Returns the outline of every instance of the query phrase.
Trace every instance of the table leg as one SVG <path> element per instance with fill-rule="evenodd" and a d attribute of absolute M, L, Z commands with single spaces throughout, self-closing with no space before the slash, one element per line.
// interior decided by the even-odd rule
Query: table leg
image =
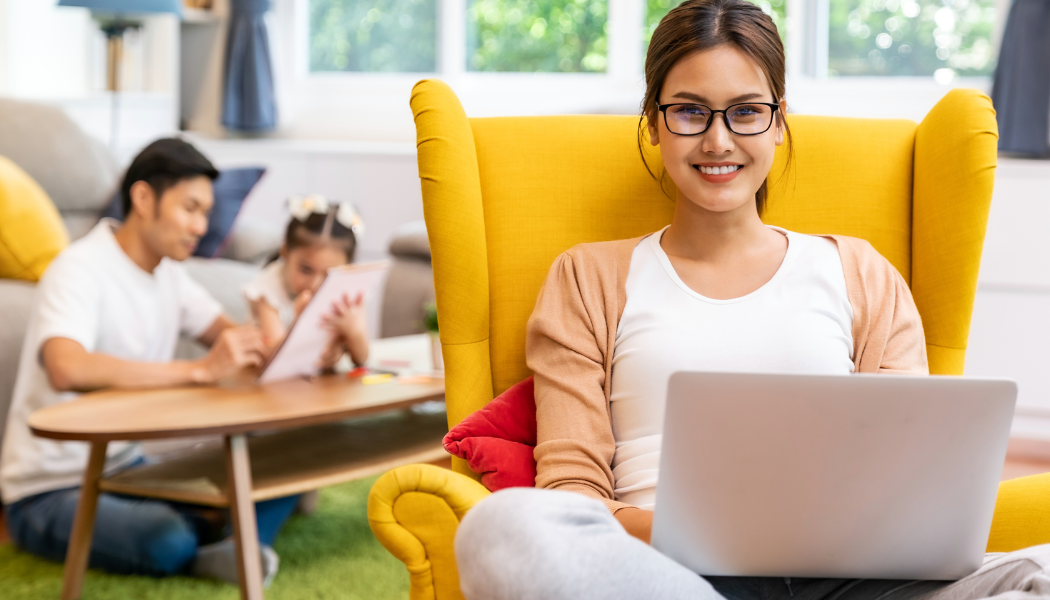
<path fill-rule="evenodd" d="M 99 482 L 105 465 L 107 442 L 91 442 L 90 453 L 81 489 L 66 556 L 64 570 L 63 587 L 61 596 L 62 600 L 76 600 L 80 595 L 88 563 L 99 491 Z"/>
<path fill-rule="evenodd" d="M 242 434 L 225 436 L 224 441 L 227 466 L 228 496 L 234 528 L 234 536 L 241 595 L 242 600 L 259 600 L 263 599 L 262 580 L 262 572 L 254 503 L 252 499 L 252 482 L 248 446 L 246 436 Z"/>

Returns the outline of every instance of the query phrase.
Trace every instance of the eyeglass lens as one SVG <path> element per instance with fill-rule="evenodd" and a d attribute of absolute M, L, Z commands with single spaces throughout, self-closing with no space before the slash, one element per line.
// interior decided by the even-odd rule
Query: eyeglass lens
<path fill-rule="evenodd" d="M 668 107 L 666 111 L 666 125 L 672 133 L 684 135 L 693 135 L 701 133 L 706 130 L 711 119 L 712 110 L 704 105 L 694 104 L 683 104 Z M 728 108 L 726 112 L 730 130 L 734 133 L 746 135 L 761 133 L 767 130 L 771 123 L 773 112 L 771 107 L 761 104 L 738 104 Z"/>

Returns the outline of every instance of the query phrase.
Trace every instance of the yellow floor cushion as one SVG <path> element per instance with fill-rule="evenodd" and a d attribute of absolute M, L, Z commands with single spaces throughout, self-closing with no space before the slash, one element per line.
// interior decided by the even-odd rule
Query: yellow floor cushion
<path fill-rule="evenodd" d="M 50 262 L 69 242 L 68 234 L 58 211 L 45 191 L 23 170 L 7 158 L 0 156 L 0 278 L 38 281 Z"/>

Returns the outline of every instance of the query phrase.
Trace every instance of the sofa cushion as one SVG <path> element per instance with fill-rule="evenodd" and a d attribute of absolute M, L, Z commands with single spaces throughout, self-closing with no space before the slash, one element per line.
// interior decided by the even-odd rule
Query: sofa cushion
<path fill-rule="evenodd" d="M 537 438 L 536 414 L 533 377 L 531 376 L 510 388 L 481 409 L 472 414 L 450 430 L 443 440 L 444 448 L 452 455 L 465 459 L 472 470 L 481 475 L 482 484 L 492 492 L 509 487 L 531 487 L 535 486 L 536 464 L 533 453 Z"/>
<path fill-rule="evenodd" d="M 0 278 L 37 281 L 53 258 L 69 243 L 68 235 L 59 213 L 46 193 L 28 174 L 12 161 L 0 155 Z"/>
<path fill-rule="evenodd" d="M 51 106 L 5 99 L 0 99 L 0 156 L 5 156 L 20 166 L 43 188 L 59 210 L 88 210 L 97 213 L 105 206 L 111 192 L 116 187 L 119 174 L 117 163 L 104 145 L 85 133 L 61 109 Z"/>
<path fill-rule="evenodd" d="M 431 261 L 431 254 L 425 222 L 420 220 L 406 223 L 395 230 L 389 246 L 390 255 L 400 258 L 413 258 L 427 261 Z"/>
<path fill-rule="evenodd" d="M 23 344 L 34 299 L 36 286 L 27 282 L 8 280 L 0 280 L 0 448 L 3 440 L 7 415 L 12 397 Z"/>
<path fill-rule="evenodd" d="M 245 199 L 266 171 L 263 167 L 249 167 L 248 168 L 228 169 L 221 171 L 213 186 L 214 202 L 206 234 L 201 238 L 193 256 L 208 258 L 219 257 Z M 113 194 L 102 216 L 122 221 L 125 217 L 121 192 L 118 188 Z"/>

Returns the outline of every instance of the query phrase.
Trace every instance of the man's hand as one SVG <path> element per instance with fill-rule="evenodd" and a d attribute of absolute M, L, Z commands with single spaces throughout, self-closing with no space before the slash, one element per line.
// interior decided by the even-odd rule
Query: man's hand
<path fill-rule="evenodd" d="M 228 327 L 219 334 L 208 355 L 201 359 L 193 373 L 193 380 L 198 383 L 213 383 L 246 367 L 253 366 L 260 366 L 264 361 L 267 351 L 262 334 L 258 328 L 251 326 Z"/>

